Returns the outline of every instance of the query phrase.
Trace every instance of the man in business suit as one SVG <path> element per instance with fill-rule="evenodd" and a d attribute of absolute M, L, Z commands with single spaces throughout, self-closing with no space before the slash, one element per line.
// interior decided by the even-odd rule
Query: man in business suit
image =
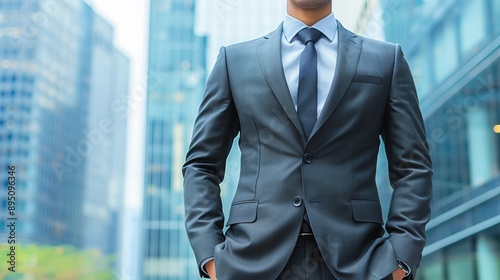
<path fill-rule="evenodd" d="M 425 241 L 425 226 L 430 217 L 431 179 L 432 173 L 425 132 L 412 76 L 399 46 L 360 37 L 343 28 L 333 17 L 331 0 L 287 0 L 287 17 L 277 30 L 262 38 L 222 48 L 206 87 L 183 172 L 187 230 L 202 276 L 220 280 L 271 279 L 337 279 L 341 280 L 388 279 L 412 279 L 418 267 Z M 226 159 L 234 138 L 238 133 L 241 153 L 241 175 L 227 221 L 228 228 L 225 233 L 219 185 L 223 179 Z M 377 156 L 381 136 L 385 145 L 393 194 L 388 218 L 384 228 L 375 179 Z"/>

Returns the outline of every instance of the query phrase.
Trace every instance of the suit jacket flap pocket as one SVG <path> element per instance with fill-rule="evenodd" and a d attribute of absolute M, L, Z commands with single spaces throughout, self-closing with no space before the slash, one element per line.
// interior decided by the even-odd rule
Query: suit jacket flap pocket
<path fill-rule="evenodd" d="M 383 222 L 380 203 L 376 201 L 364 200 L 351 200 L 352 207 L 354 220 L 361 222 L 370 222 L 383 224 Z"/>
<path fill-rule="evenodd" d="M 245 201 L 243 202 L 238 202 L 231 205 L 229 218 L 227 222 L 227 226 L 240 223 L 251 223 L 255 221 L 257 217 L 257 213 L 258 203 L 257 201 Z"/>

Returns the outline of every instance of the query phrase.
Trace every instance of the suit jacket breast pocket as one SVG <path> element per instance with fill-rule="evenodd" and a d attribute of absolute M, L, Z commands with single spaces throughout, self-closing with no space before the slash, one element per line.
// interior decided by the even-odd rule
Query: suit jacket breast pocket
<path fill-rule="evenodd" d="M 241 202 L 237 202 L 232 204 L 230 210 L 230 214 L 226 225 L 228 226 L 241 223 L 254 223 L 257 218 L 258 201 L 243 201 Z"/>
<path fill-rule="evenodd" d="M 379 84 L 379 85 L 383 84 L 383 78 L 379 76 L 371 75 L 360 74 L 356 74 L 353 78 L 352 82 L 355 83 L 366 83 Z"/>

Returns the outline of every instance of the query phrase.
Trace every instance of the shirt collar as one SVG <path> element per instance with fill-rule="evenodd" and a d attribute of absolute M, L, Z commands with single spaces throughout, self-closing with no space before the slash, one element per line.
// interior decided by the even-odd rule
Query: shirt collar
<path fill-rule="evenodd" d="M 335 16 L 334 16 L 333 12 L 326 17 L 317 22 L 312 27 L 321 31 L 326 38 L 331 42 L 332 42 L 336 34 L 337 30 L 337 24 Z M 290 44 L 298 32 L 308 26 L 299 20 L 287 14 L 285 17 L 283 24 L 283 32 L 287 41 L 288 41 Z"/>

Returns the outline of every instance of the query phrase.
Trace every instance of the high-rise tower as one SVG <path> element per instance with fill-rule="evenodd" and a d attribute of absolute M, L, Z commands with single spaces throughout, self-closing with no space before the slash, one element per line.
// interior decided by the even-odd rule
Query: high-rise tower
<path fill-rule="evenodd" d="M 127 99 L 129 60 L 113 46 L 113 29 L 106 21 L 97 15 L 87 3 L 81 0 L 54 1 L 34 0 L 12 1 L 0 0 L 0 180 L 2 187 L 0 218 L 0 243 L 6 237 L 7 199 L 7 166 L 16 166 L 16 216 L 18 220 L 16 228 L 17 240 L 20 244 L 33 243 L 45 245 L 70 245 L 82 249 L 97 249 L 106 254 L 116 254 L 119 226 L 124 172 L 126 103 L 120 100 Z"/>
<path fill-rule="evenodd" d="M 205 81 L 205 55 L 206 41 L 204 37 L 196 36 L 194 32 L 194 22 L 195 4 L 193 0 L 151 0 L 150 9 L 150 32 L 148 65 L 146 135 L 145 180 L 143 203 L 142 252 L 142 280 L 174 280 L 195 279 L 199 276 L 195 260 L 188 243 L 184 225 L 184 214 L 182 190 L 182 176 L 181 169 L 189 141 L 191 137 L 192 129 L 202 95 Z"/>

